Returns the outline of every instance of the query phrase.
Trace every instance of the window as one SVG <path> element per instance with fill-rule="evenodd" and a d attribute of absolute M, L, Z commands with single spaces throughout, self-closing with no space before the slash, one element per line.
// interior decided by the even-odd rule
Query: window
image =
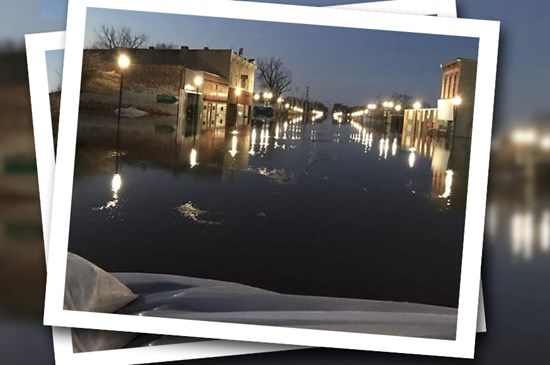
<path fill-rule="evenodd" d="M 241 83 L 240 87 L 243 89 L 248 89 L 248 75 L 241 75 Z"/>

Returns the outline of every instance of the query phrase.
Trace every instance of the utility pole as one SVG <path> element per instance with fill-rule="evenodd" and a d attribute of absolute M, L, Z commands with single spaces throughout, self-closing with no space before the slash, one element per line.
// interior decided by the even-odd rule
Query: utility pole
<path fill-rule="evenodd" d="M 309 96 L 309 86 L 307 86 L 306 89 L 306 107 L 304 108 L 305 110 L 305 122 L 307 123 L 309 120 L 310 111 Z"/>

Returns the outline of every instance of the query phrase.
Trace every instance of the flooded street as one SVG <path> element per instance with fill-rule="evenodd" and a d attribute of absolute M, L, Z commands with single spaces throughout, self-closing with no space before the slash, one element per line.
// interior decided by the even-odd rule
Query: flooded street
<path fill-rule="evenodd" d="M 179 138 L 171 126 L 172 121 L 161 118 L 122 119 L 117 154 L 115 118 L 82 115 L 80 119 L 74 183 L 69 251 L 83 256 L 108 271 L 166 273 L 236 282 L 284 293 L 414 302 L 457 307 L 470 143 L 428 138 L 416 141 L 356 123 L 335 125 L 329 120 L 317 124 L 287 121 L 263 127 L 240 126 L 238 130 L 212 129 Z"/>

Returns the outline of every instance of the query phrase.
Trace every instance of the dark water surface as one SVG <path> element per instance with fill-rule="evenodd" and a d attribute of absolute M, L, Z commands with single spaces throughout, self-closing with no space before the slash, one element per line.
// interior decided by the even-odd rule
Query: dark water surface
<path fill-rule="evenodd" d="M 155 118 L 123 119 L 121 124 L 118 166 L 119 185 L 114 177 L 117 168 L 116 123 L 112 117 L 81 116 L 80 121 L 74 185 L 69 249 L 109 271 L 165 273 L 237 282 L 284 293 L 416 302 L 457 307 L 458 299 L 469 150 L 469 142 L 437 140 L 410 141 L 398 135 L 389 135 L 358 124 L 333 125 L 329 120 L 319 124 L 281 123 L 269 127 L 241 127 L 236 135 L 222 129 L 201 132 L 196 136 L 178 138 L 167 120 Z M 409 149 L 414 141 L 417 150 Z"/>

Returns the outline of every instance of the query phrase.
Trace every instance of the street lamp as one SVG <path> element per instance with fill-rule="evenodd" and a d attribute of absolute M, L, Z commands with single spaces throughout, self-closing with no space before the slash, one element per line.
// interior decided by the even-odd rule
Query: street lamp
<path fill-rule="evenodd" d="M 396 105 L 395 108 L 396 111 L 398 112 L 402 110 L 402 106 L 400 105 Z"/>
<path fill-rule="evenodd" d="M 258 94 L 254 94 L 254 97 L 253 97 L 255 101 L 258 101 L 260 99 L 260 95 Z"/>
<path fill-rule="evenodd" d="M 270 92 L 267 92 L 267 91 L 263 93 L 263 97 L 265 105 L 267 106 L 269 102 L 273 96 L 274 95 Z"/>
<path fill-rule="evenodd" d="M 203 80 L 204 81 L 202 76 L 198 75 L 194 78 L 194 83 L 197 88 L 203 84 Z"/>

